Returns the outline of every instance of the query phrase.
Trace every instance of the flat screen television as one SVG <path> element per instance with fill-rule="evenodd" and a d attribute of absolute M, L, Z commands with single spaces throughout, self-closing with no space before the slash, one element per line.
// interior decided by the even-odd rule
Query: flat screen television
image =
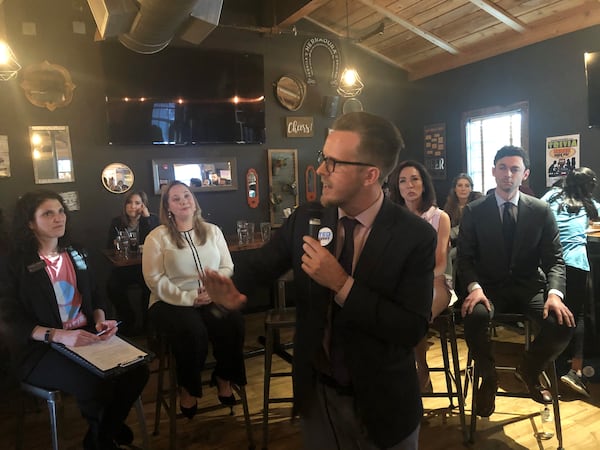
<path fill-rule="evenodd" d="M 147 55 L 136 53 L 117 43 L 103 43 L 102 54 L 106 87 L 106 106 L 108 129 L 108 143 L 118 145 L 176 144 L 185 145 L 227 143 L 250 144 L 260 144 L 265 142 L 264 68 L 262 55 L 182 47 L 169 47 L 155 54 Z"/>
<path fill-rule="evenodd" d="M 588 117 L 588 127 L 600 127 L 600 52 L 585 53 L 585 65 L 587 85 Z"/>

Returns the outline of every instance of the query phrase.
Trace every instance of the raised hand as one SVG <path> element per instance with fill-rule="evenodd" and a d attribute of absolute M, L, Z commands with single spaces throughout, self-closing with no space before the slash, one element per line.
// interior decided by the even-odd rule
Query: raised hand
<path fill-rule="evenodd" d="M 233 310 L 241 308 L 247 302 L 247 297 L 239 292 L 230 278 L 222 275 L 215 271 L 209 269 L 205 269 L 204 274 L 201 279 L 208 295 L 213 302 L 221 305 L 228 309 Z"/>

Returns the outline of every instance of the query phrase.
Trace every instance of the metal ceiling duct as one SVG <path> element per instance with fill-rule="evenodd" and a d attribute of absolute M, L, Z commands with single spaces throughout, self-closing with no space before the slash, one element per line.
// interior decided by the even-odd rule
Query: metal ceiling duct
<path fill-rule="evenodd" d="M 187 20 L 197 3 L 206 2 L 206 0 L 141 0 L 139 11 L 133 22 L 130 31 L 119 36 L 119 41 L 129 49 L 139 53 L 150 54 L 158 52 L 166 47 L 174 37 L 183 22 Z"/>

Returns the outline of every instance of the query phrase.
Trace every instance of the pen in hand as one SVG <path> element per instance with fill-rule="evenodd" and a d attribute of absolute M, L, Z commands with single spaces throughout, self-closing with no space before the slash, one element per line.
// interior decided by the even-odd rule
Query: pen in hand
<path fill-rule="evenodd" d="M 96 336 L 101 336 L 107 332 L 111 331 L 112 330 L 122 324 L 122 321 L 117 321 L 115 327 L 107 328 L 96 333 Z"/>

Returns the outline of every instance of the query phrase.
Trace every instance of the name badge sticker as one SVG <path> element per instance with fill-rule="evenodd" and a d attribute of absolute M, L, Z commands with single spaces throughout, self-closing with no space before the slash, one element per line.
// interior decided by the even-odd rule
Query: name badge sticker
<path fill-rule="evenodd" d="M 333 239 L 333 231 L 328 227 L 321 227 L 323 228 L 319 229 L 318 236 L 318 240 L 319 240 L 322 247 L 325 247 L 331 243 Z"/>

